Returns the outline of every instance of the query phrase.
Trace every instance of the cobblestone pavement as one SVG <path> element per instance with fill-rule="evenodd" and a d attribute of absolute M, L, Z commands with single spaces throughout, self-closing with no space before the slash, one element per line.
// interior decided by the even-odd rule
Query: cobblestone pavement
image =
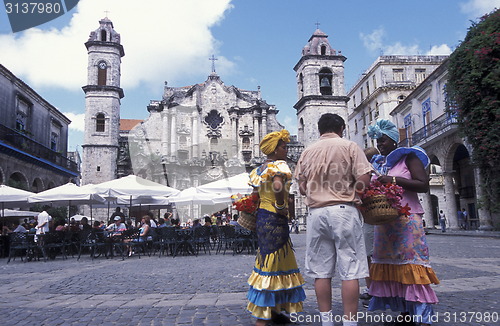
<path fill-rule="evenodd" d="M 19 258 L 7 264 L 7 259 L 0 259 L 0 325 L 251 325 L 255 322 L 246 311 L 246 280 L 253 266 L 254 254 L 226 255 L 212 253 L 193 256 L 132 257 L 124 260 L 99 258 L 92 261 L 89 257 L 63 259 L 59 257 L 52 261 L 21 262 Z M 452 237 L 438 234 L 428 234 L 428 240 L 431 252 L 431 263 L 442 283 L 434 287 L 440 300 L 435 309 L 440 319 L 434 325 L 499 325 L 500 321 L 487 320 L 488 316 L 499 318 L 500 288 L 500 238 L 462 236 L 458 235 Z M 304 306 L 305 312 L 297 319 L 296 325 L 319 325 L 312 279 L 306 278 L 305 288 L 307 296 Z M 305 234 L 292 234 L 300 269 L 304 264 Z M 381 325 L 382 312 L 368 314 L 360 321 L 359 325 Z M 334 279 L 334 316 L 341 316 L 339 281 Z M 360 313 L 366 311 L 360 303 Z"/>

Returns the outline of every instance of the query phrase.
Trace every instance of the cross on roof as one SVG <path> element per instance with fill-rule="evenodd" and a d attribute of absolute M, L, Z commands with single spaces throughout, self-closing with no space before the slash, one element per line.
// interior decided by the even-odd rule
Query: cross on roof
<path fill-rule="evenodd" d="M 105 17 L 108 17 L 109 11 L 104 11 L 105 13 Z"/>
<path fill-rule="evenodd" d="M 319 29 L 320 23 L 318 22 L 315 23 L 317 29 Z"/>
<path fill-rule="evenodd" d="M 218 60 L 213 54 L 212 56 L 208 59 L 212 61 L 212 73 L 213 73 L 217 72 L 215 70 L 215 61 Z"/>

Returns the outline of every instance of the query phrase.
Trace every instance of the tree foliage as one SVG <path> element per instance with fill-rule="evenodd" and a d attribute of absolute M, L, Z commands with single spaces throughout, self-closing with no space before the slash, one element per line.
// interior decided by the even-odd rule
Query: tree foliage
<path fill-rule="evenodd" d="M 466 137 L 473 148 L 472 158 L 475 164 L 480 168 L 484 181 L 483 188 L 486 196 L 481 201 L 486 208 L 496 212 L 500 212 L 500 56 L 500 10 L 496 10 L 480 18 L 479 22 L 473 22 L 465 38 L 458 47 L 450 56 L 448 64 L 448 80 L 446 88 L 448 108 L 450 112 L 456 115 L 462 135 Z"/>

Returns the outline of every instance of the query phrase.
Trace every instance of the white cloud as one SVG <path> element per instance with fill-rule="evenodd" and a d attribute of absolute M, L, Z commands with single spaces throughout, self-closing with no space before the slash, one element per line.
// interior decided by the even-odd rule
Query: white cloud
<path fill-rule="evenodd" d="M 382 44 L 383 44 L 382 40 L 385 35 L 385 30 L 382 28 L 381 28 L 374 30 L 372 33 L 368 34 L 360 33 L 360 38 L 363 42 L 364 45 L 370 52 L 375 53 L 380 52 L 381 49 L 382 51 Z"/>
<path fill-rule="evenodd" d="M 469 16 L 469 18 L 475 20 L 480 17 L 490 12 L 496 8 L 500 8 L 500 0 L 468 0 L 470 1 L 460 3 L 460 7 L 461 11 Z"/>
<path fill-rule="evenodd" d="M 384 44 L 384 40 L 386 33 L 383 27 L 374 30 L 368 34 L 360 33 L 360 39 L 362 40 L 365 47 L 370 53 L 377 55 L 416 55 L 424 53 L 417 44 L 413 44 L 405 45 L 400 42 L 396 42 L 392 44 Z M 433 47 L 425 54 L 430 55 L 448 55 L 452 52 L 449 46 L 445 44 L 431 46 Z"/>
<path fill-rule="evenodd" d="M 232 8 L 231 0 L 150 0 L 146 1 L 124 0 L 80 0 L 69 24 L 60 30 L 54 29 L 43 31 L 34 27 L 20 34 L 12 34 L 0 35 L 0 52 L 2 56 L 2 63 L 18 75 L 23 76 L 33 87 L 60 87 L 73 90 L 86 84 L 87 53 L 84 44 L 88 39 L 89 33 L 99 27 L 98 21 L 103 18 L 105 10 L 110 10 L 108 16 L 112 21 L 117 32 L 121 34 L 121 40 L 125 50 L 125 55 L 122 59 L 122 74 L 121 87 L 132 88 L 141 84 L 156 88 L 166 79 L 173 81 L 187 74 L 206 73 L 210 68 L 209 56 L 217 51 L 218 41 L 212 36 L 210 28 L 222 20 L 226 12 Z M 232 69 L 233 63 L 226 59 L 219 57 L 217 64 L 217 72 L 223 72 Z"/>
<path fill-rule="evenodd" d="M 70 112 L 63 112 L 63 113 L 67 118 L 71 120 L 71 122 L 69 126 L 70 129 L 78 131 L 84 131 L 84 120 L 85 114 L 77 114 Z"/>
<path fill-rule="evenodd" d="M 449 55 L 452 53 L 452 49 L 446 44 L 441 44 L 443 45 L 436 46 L 436 45 L 431 47 L 431 49 L 425 54 L 430 55 Z"/>
<path fill-rule="evenodd" d="M 418 45 L 404 45 L 399 42 L 394 43 L 396 44 L 388 45 L 384 46 L 383 51 L 384 55 L 413 55 L 420 54 L 421 52 Z"/>

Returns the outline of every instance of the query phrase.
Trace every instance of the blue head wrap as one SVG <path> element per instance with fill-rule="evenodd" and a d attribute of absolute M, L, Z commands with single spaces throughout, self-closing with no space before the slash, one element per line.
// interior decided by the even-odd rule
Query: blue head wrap
<path fill-rule="evenodd" d="M 373 139 L 377 139 L 381 137 L 385 134 L 386 135 L 397 143 L 399 142 L 399 133 L 398 129 L 395 124 L 390 121 L 385 119 L 382 119 L 377 121 L 375 125 L 371 126 L 369 126 L 367 134 Z"/>

